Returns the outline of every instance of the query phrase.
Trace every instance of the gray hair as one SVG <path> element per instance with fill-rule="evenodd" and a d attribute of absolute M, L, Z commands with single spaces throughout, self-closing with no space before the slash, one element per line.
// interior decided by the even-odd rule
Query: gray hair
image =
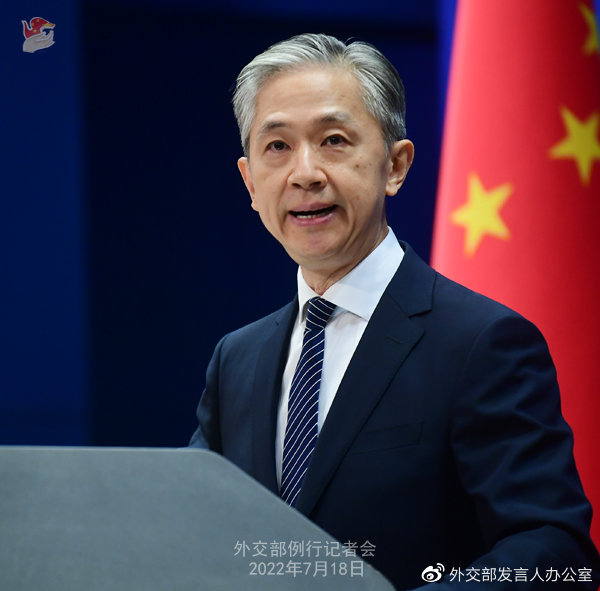
<path fill-rule="evenodd" d="M 368 43 L 357 41 L 346 44 L 334 37 L 323 34 L 301 34 L 273 45 L 257 56 L 243 68 L 238 77 L 233 97 L 234 112 L 239 128 L 244 154 L 248 157 L 250 129 L 254 119 L 257 96 L 263 85 L 276 74 L 312 65 L 322 65 L 346 68 L 357 78 L 362 90 L 363 100 L 368 111 L 381 125 L 384 140 L 387 150 L 394 142 L 406 138 L 405 115 L 405 96 L 403 84 L 395 68 L 382 53 Z"/>

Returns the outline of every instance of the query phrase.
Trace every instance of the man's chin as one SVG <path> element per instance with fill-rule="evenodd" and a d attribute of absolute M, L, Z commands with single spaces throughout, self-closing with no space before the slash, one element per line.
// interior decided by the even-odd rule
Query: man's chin
<path fill-rule="evenodd" d="M 338 267 L 344 266 L 344 262 L 339 255 L 339 249 L 331 247 L 320 246 L 309 248 L 285 248 L 288 254 L 300 267 L 305 268 L 314 272 L 323 271 L 330 269 L 334 270 Z"/>

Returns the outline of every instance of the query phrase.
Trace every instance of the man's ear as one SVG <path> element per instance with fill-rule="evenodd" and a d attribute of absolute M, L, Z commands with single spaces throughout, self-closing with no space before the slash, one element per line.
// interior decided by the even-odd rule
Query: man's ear
<path fill-rule="evenodd" d="M 247 157 L 242 157 L 238 159 L 237 165 L 242 177 L 246 187 L 250 195 L 251 199 L 251 205 L 253 209 L 257 211 L 257 207 L 255 201 L 255 190 L 249 163 Z"/>
<path fill-rule="evenodd" d="M 395 142 L 390 148 L 390 152 L 389 156 L 391 165 L 386 186 L 386 195 L 392 196 L 396 194 L 402 185 L 414 158 L 414 145 L 410 140 L 405 139 Z"/>

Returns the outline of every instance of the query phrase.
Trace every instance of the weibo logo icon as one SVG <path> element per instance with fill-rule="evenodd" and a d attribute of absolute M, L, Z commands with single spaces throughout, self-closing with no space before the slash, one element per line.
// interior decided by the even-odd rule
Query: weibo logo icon
<path fill-rule="evenodd" d="M 51 46 L 55 43 L 53 37 L 55 24 L 51 23 L 45 19 L 40 17 L 33 17 L 29 23 L 23 20 L 23 34 L 25 38 L 23 45 L 23 52 L 32 53 Z"/>
<path fill-rule="evenodd" d="M 421 575 L 422 579 L 427 582 L 435 582 L 440 581 L 442 577 L 445 570 L 444 565 L 438 562 L 436 565 L 429 566 L 424 569 Z"/>

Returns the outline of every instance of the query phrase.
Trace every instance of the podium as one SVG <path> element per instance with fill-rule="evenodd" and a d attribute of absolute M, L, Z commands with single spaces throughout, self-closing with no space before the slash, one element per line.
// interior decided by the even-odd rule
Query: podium
<path fill-rule="evenodd" d="M 188 449 L 0 447 L 0 589 L 10 591 L 212 591 L 312 589 L 393 591 L 390 583 L 361 558 L 361 551 L 346 547 L 286 504 L 231 463 L 212 452 Z"/>

